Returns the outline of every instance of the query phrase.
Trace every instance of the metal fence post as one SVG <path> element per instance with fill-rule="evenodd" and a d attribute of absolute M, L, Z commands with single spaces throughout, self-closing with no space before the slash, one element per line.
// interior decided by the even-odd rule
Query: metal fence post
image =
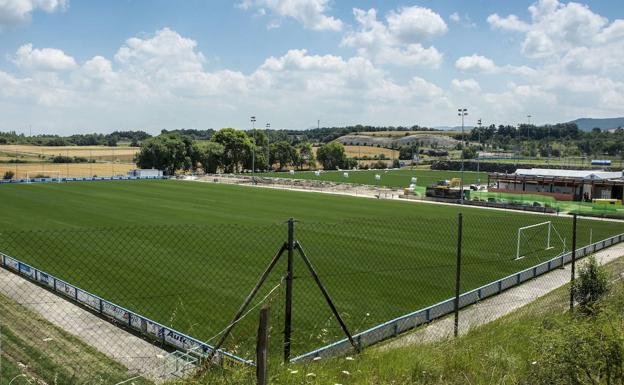
<path fill-rule="evenodd" d="M 458 213 L 458 218 L 457 249 L 456 270 L 455 294 L 454 307 L 454 336 L 458 337 L 459 319 L 459 304 L 461 277 L 461 265 L 462 243 L 462 238 L 463 228 L 462 230 L 463 218 L 462 213 Z"/>
<path fill-rule="evenodd" d="M 287 247 L 288 255 L 287 266 L 286 287 L 284 333 L 284 363 L 288 363 L 290 359 L 292 322 L 292 301 L 293 279 L 293 263 L 294 241 L 294 226 L 295 220 L 291 217 L 288 221 L 288 243 Z"/>
<path fill-rule="evenodd" d="M 570 299 L 570 310 L 573 310 L 574 306 L 574 298 L 575 292 L 574 294 L 575 272 L 576 252 L 577 230 L 577 215 L 575 212 L 573 215 L 572 245 L 571 264 L 571 276 Z"/>
<path fill-rule="evenodd" d="M 269 335 L 268 337 L 269 323 L 269 307 L 265 304 L 260 311 L 260 316 L 257 339 L 256 352 L 256 373 L 257 385 L 268 385 L 268 343 Z"/>

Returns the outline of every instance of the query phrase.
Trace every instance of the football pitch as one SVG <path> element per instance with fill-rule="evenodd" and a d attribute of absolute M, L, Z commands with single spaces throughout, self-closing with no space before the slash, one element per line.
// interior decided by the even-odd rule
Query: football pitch
<path fill-rule="evenodd" d="M 416 176 L 417 180 L 416 186 L 423 187 L 436 184 L 441 180 L 448 180 L 461 177 L 461 172 L 455 171 L 445 171 L 416 169 L 412 170 L 404 169 L 398 170 L 359 170 L 355 171 L 351 170 L 339 171 L 322 171 L 318 177 L 313 171 L 297 171 L 293 174 L 286 172 L 258 173 L 257 175 L 261 176 L 294 179 L 319 180 L 323 181 L 349 183 L 368 185 L 376 185 L 384 187 L 401 188 L 406 188 L 412 183 L 411 178 Z M 466 171 L 464 174 L 465 185 L 476 184 L 480 176 L 480 182 L 484 185 L 487 181 L 487 173 L 483 172 L 479 173 Z M 380 175 L 380 180 L 375 180 L 375 175 Z M 348 177 L 343 176 L 346 171 Z"/>
<path fill-rule="evenodd" d="M 383 200 L 195 182 L 158 180 L 0 185 L 0 250 L 79 287 L 201 340 L 209 340 L 225 327 L 275 253 L 287 239 L 286 219 L 296 218 L 295 234 L 353 333 L 449 298 L 454 294 L 458 212 L 463 214 L 462 291 L 466 291 L 536 264 L 571 248 L 571 218 L 422 203 Z M 302 353 L 337 339 L 341 333 L 301 260 L 295 259 L 293 314 L 293 354 Z M 579 219 L 577 246 L 624 232 L 622 223 Z M 259 298 L 276 288 L 270 298 L 277 323 L 283 306 L 285 258 L 270 277 Z M 247 323 L 238 325 L 229 349 L 242 351 L 244 341 L 254 343 L 257 314 L 252 313 Z M 546 234 L 539 226 L 522 236 L 523 259 L 515 260 L 518 228 L 550 221 L 554 229 L 549 250 L 545 248 Z"/>

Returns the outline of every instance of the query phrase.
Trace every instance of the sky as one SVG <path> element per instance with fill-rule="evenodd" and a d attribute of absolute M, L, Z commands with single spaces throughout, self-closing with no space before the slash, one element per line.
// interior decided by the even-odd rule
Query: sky
<path fill-rule="evenodd" d="M 526 1 L 472 0 L 373 1 L 327 0 L 119 0 L 105 1 L 69 0 L 0 0 L 0 131 L 65 134 L 139 129 L 158 134 L 162 129 L 250 128 L 250 116 L 256 116 L 256 127 L 303 129 L 317 126 L 341 126 L 359 124 L 382 126 L 459 126 L 458 108 L 468 108 L 467 124 L 517 124 L 529 121 L 536 124 L 563 122 L 582 117 L 611 117 L 624 116 L 624 8 L 619 1 L 598 0 L 580 3 L 551 0 Z"/>

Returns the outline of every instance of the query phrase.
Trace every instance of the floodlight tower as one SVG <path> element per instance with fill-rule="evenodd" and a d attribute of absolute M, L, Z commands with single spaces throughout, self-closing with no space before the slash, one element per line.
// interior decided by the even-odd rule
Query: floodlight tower
<path fill-rule="evenodd" d="M 460 203 L 463 204 L 464 200 L 464 160 L 465 138 L 464 130 L 465 122 L 465 118 L 468 114 L 468 110 L 465 108 L 458 109 L 458 114 L 461 118 L 462 145 L 461 162 L 461 171 L 460 194 Z"/>
<path fill-rule="evenodd" d="M 477 150 L 477 186 L 480 187 L 480 160 L 479 153 Z M 478 119 L 477 123 L 478 125 L 478 135 L 479 149 L 481 145 L 481 137 L 482 123 L 482 119 Z"/>
<path fill-rule="evenodd" d="M 256 117 L 251 115 L 250 120 L 252 124 L 253 137 L 254 141 L 252 149 L 252 180 L 256 181 L 255 180 L 255 148 L 256 144 L 255 139 L 255 127 Z"/>
<path fill-rule="evenodd" d="M 268 170 L 266 171 L 270 171 L 271 170 L 270 153 L 270 145 L 269 132 L 271 125 L 270 123 L 266 123 L 265 128 L 266 126 L 267 145 L 267 160 Z"/>

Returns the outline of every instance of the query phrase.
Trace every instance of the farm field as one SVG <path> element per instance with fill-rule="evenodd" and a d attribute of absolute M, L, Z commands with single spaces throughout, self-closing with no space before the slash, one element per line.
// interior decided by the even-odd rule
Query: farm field
<path fill-rule="evenodd" d="M 379 155 L 383 154 L 387 160 L 391 162 L 392 159 L 398 158 L 399 154 L 399 150 L 394 150 L 382 147 L 364 146 L 356 146 L 344 145 L 346 156 L 350 158 L 357 158 L 368 157 L 372 159 L 375 155 L 379 156 Z M 314 154 L 316 154 L 318 147 L 313 147 Z"/>
<path fill-rule="evenodd" d="M 544 234 L 534 233 L 526 258 L 514 262 L 517 229 L 524 226 L 550 220 L 569 246 L 571 219 L 461 207 L 368 199 L 195 182 L 160 181 L 131 181 L 56 183 L 0 186 L 0 250 L 93 293 L 202 340 L 208 340 L 224 328 L 269 261 L 286 239 L 285 219 L 297 218 L 296 234 L 351 329 L 356 332 L 447 298 L 453 294 L 457 213 L 464 214 L 464 257 L 462 290 L 468 290 L 533 265 L 562 251 L 563 241 L 555 240 L 551 250 L 543 249 Z M 319 292 L 306 272 L 300 260 L 295 260 L 293 354 L 301 353 L 337 339 L 339 332 Z M 624 231 L 621 223 L 584 220 L 579 221 L 579 246 L 588 242 L 590 235 L 596 240 Z M 244 352 L 245 338 L 255 339 L 256 318 L 238 325 L 229 349 Z M 265 291 L 279 284 L 286 268 L 282 260 L 270 277 Z M 275 309 L 282 309 L 283 290 L 279 289 L 274 297 Z"/>
<path fill-rule="evenodd" d="M 57 177 L 56 172 L 60 172 L 60 177 L 82 177 L 101 176 L 126 175 L 129 170 L 137 168 L 134 163 L 114 163 L 110 162 L 106 163 L 59 163 L 42 162 L 38 163 L 0 163 L 0 178 L 6 171 L 11 171 L 15 174 L 15 178 L 26 178 L 29 172 L 31 172 L 30 177 L 34 176 L 32 172 L 52 177 Z"/>
<path fill-rule="evenodd" d="M 443 171 L 416 169 L 412 170 L 404 169 L 396 170 L 392 170 L 369 170 L 347 171 L 327 171 L 321 172 L 320 176 L 316 176 L 313 171 L 299 171 L 292 175 L 288 172 L 261 173 L 256 175 L 292 179 L 303 179 L 350 183 L 368 185 L 377 185 L 385 187 L 400 188 L 408 187 L 411 183 L 411 177 L 417 177 L 417 186 L 424 187 L 435 184 L 440 180 L 449 180 L 453 178 L 459 178 L 462 172 L 452 171 Z M 477 172 L 464 172 L 465 185 L 473 184 L 477 182 Z M 487 173 L 481 171 L 480 176 L 482 185 L 487 182 Z M 375 181 L 375 175 L 381 175 L 381 181 Z M 348 172 L 348 178 L 344 178 L 344 172 Z"/>
<path fill-rule="evenodd" d="M 439 135 L 452 136 L 457 134 L 461 134 L 461 131 L 455 131 L 450 130 L 446 131 L 378 131 L 362 132 L 358 132 L 359 135 L 364 135 L 376 137 L 400 137 L 408 135 L 422 134 Z M 469 134 L 470 130 L 466 128 L 465 134 Z"/>
<path fill-rule="evenodd" d="M 4 158 L 15 158 L 32 161 L 42 161 L 50 157 L 58 156 L 83 157 L 100 161 L 113 161 L 111 160 L 131 162 L 135 154 L 139 151 L 139 147 L 132 147 L 120 146 L 116 147 L 102 146 L 46 146 L 24 145 L 0 145 L 0 156 Z"/>

